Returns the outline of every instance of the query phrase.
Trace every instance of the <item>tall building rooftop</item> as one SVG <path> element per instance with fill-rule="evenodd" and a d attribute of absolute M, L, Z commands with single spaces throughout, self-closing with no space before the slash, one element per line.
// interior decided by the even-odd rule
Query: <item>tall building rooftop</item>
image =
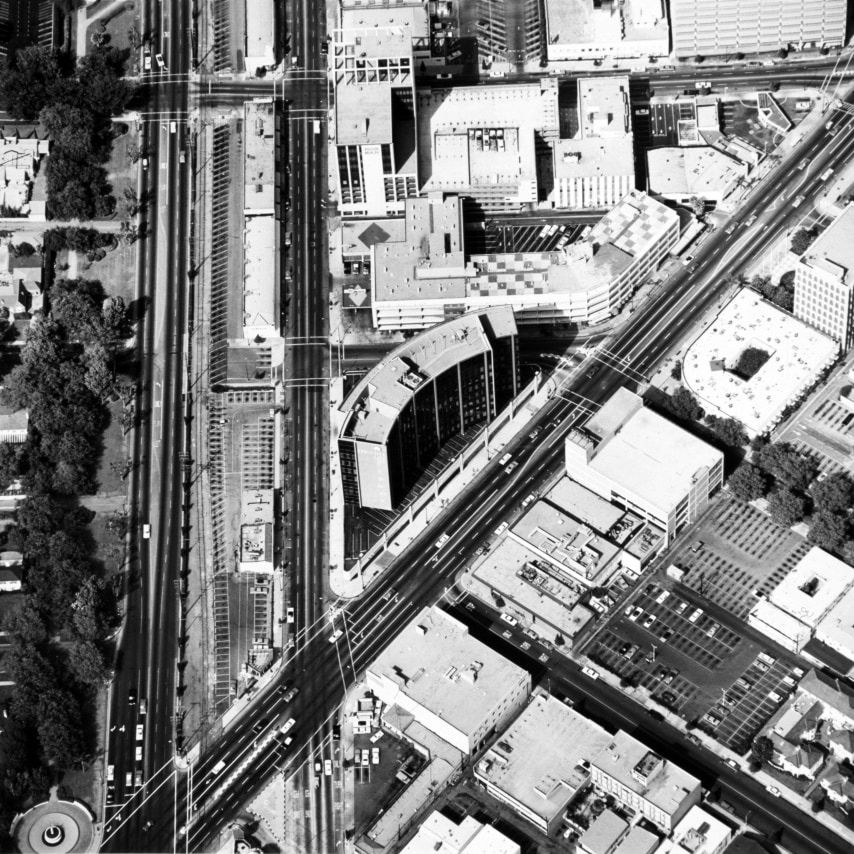
<path fill-rule="evenodd" d="M 504 306 L 498 306 L 481 311 L 465 314 L 427 330 L 389 354 L 363 378 L 341 405 L 342 411 L 353 409 L 353 415 L 345 426 L 346 435 L 370 441 L 382 442 L 400 413 L 423 383 L 462 361 L 490 350 L 489 333 L 499 338 L 518 334 L 511 308 Z"/>
<path fill-rule="evenodd" d="M 689 794 L 700 787 L 700 780 L 657 754 L 632 736 L 621 730 L 593 760 L 593 765 L 632 791 L 641 796 L 669 815 L 674 814 Z"/>
<path fill-rule="evenodd" d="M 527 808 L 548 823 L 560 812 L 589 778 L 588 765 L 610 741 L 610 735 L 598 725 L 550 695 L 536 695 L 522 713 L 485 754 L 475 768 L 476 775 Z"/>
<path fill-rule="evenodd" d="M 590 441 L 585 434 L 595 436 L 596 450 L 587 465 L 590 469 L 621 485 L 626 492 L 640 497 L 651 505 L 667 511 L 673 510 L 684 498 L 700 470 L 713 467 L 721 458 L 721 452 L 665 418 L 642 406 L 638 407 L 639 397 L 625 388 L 617 391 L 585 425 L 582 434 L 574 430 L 566 441 L 582 445 Z"/>
<path fill-rule="evenodd" d="M 463 624 L 437 607 L 425 607 L 380 654 L 368 668 L 376 676 L 398 686 L 399 691 L 460 732 L 471 733 L 483 722 L 484 709 L 492 709 L 507 696 L 508 687 L 518 682 L 525 673 L 522 669 L 471 636 Z"/>
<path fill-rule="evenodd" d="M 854 206 L 849 205 L 811 245 L 801 258 L 801 263 L 824 270 L 837 277 L 850 287 L 854 278 L 851 274 L 854 269 Z"/>

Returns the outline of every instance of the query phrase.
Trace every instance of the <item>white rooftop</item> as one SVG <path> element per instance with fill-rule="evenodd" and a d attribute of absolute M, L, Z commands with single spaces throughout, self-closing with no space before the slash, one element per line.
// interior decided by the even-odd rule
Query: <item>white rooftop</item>
<path fill-rule="evenodd" d="M 830 608 L 816 629 L 816 638 L 850 659 L 854 659 L 854 589 L 849 589 L 834 606 Z"/>
<path fill-rule="evenodd" d="M 688 796 L 700 787 L 700 780 L 676 765 L 660 757 L 644 744 L 620 729 L 593 761 L 593 766 L 621 783 L 625 787 L 643 797 L 668 815 L 673 815 Z"/>
<path fill-rule="evenodd" d="M 558 634 L 570 641 L 593 617 L 592 609 L 578 603 L 588 588 L 568 575 L 541 562 L 535 566 L 537 556 L 519 541 L 505 537 L 480 561 L 470 571 L 471 580 L 466 586 L 474 595 L 488 602 L 492 600 L 492 591 L 496 591 L 507 601 L 507 612 L 520 614 L 527 623 L 526 614 L 534 618 L 532 626 L 540 636 L 552 638 Z"/>
<path fill-rule="evenodd" d="M 467 816 L 458 825 L 437 811 L 433 811 L 421 825 L 412 840 L 401 850 L 400 854 L 476 854 L 520 854 L 520 845 L 502 834 L 491 825 L 484 825 L 471 816 Z"/>
<path fill-rule="evenodd" d="M 431 712 L 460 732 L 470 734 L 481 724 L 486 711 L 494 709 L 507 695 L 509 687 L 517 683 L 524 674 L 522 669 L 471 636 L 463 624 L 437 607 L 425 607 L 391 642 L 368 667 L 369 672 L 398 688 L 400 693 Z"/>
<path fill-rule="evenodd" d="M 721 151 L 710 146 L 681 146 L 649 149 L 646 153 L 649 192 L 654 195 L 695 195 L 704 197 L 725 195 L 733 189 L 738 179 L 747 173 L 745 165 Z"/>
<path fill-rule="evenodd" d="M 693 805 L 674 829 L 671 838 L 665 841 L 656 854 L 717 854 L 732 834 L 731 828 L 698 805 Z"/>
<path fill-rule="evenodd" d="M 603 570 L 612 565 L 620 550 L 618 546 L 606 539 L 604 535 L 546 501 L 537 500 L 510 529 L 509 535 L 532 550 L 535 554 L 559 567 L 565 572 L 589 584 L 604 581 Z"/>
<path fill-rule="evenodd" d="M 612 737 L 603 728 L 560 701 L 548 695 L 536 695 L 521 714 L 476 765 L 475 774 L 506 794 L 509 798 L 522 804 L 548 823 L 561 811 L 588 779 L 588 771 L 578 765 L 583 760 L 591 763 Z"/>
<path fill-rule="evenodd" d="M 825 270 L 840 278 L 850 287 L 854 278 L 851 274 L 854 269 L 854 207 L 848 206 L 819 236 L 802 256 L 801 263 Z"/>
<path fill-rule="evenodd" d="M 271 214 L 245 217 L 244 238 L 243 325 L 243 338 L 250 339 L 260 336 L 266 338 L 279 336 L 276 302 L 275 261 L 276 255 L 276 220 Z"/>
<path fill-rule="evenodd" d="M 665 418 L 642 406 L 637 408 L 638 396 L 623 387 L 618 390 L 584 426 L 584 430 L 602 439 L 587 466 L 611 482 L 619 484 L 623 493 L 641 498 L 643 502 L 664 512 L 671 512 L 687 495 L 698 472 L 711 468 L 723 458 L 721 452 Z M 568 444 L 576 440 L 572 432 L 567 439 Z"/>
<path fill-rule="evenodd" d="M 549 38 L 559 44 L 588 44 L 593 48 L 609 46 L 624 41 L 667 41 L 669 33 L 668 23 L 662 0 L 627 0 L 619 5 L 595 7 L 593 0 L 546 0 L 546 10 Z"/>
<path fill-rule="evenodd" d="M 631 108 L 629 98 L 629 79 L 627 75 L 608 77 L 580 77 L 578 81 L 578 104 L 580 131 L 585 138 L 595 137 L 608 138 L 631 137 Z"/>
<path fill-rule="evenodd" d="M 683 378 L 686 385 L 698 398 L 708 413 L 738 419 L 752 435 L 765 433 L 775 425 L 788 405 L 800 396 L 836 358 L 839 346 L 831 338 L 813 329 L 760 297 L 755 291 L 744 288 L 726 305 L 710 325 L 689 347 L 683 361 Z M 772 355 L 764 366 L 749 380 L 743 379 L 728 369 L 735 366 L 742 352 L 749 347 L 759 347 Z"/>
<path fill-rule="evenodd" d="M 854 584 L 854 568 L 818 547 L 813 547 L 783 579 L 769 596 L 769 601 L 791 614 L 810 627 L 814 629 L 831 608 Z"/>
<path fill-rule="evenodd" d="M 590 526 L 595 530 L 606 534 L 626 515 L 626 511 L 612 504 L 570 478 L 565 476 L 560 478 L 544 496 L 550 502 Z"/>
<path fill-rule="evenodd" d="M 275 112 L 272 98 L 261 101 L 246 102 L 244 109 L 245 132 L 244 137 L 244 212 L 248 214 L 255 213 L 274 213 L 275 170 L 274 165 L 275 137 Z"/>
<path fill-rule="evenodd" d="M 762 597 L 751 608 L 748 615 L 748 624 L 761 631 L 790 650 L 799 651 L 809 642 L 811 634 L 810 628 L 793 614 Z"/>
<path fill-rule="evenodd" d="M 248 73 L 253 74 L 258 67 L 267 66 L 272 66 L 275 62 L 273 47 L 274 35 L 276 31 L 275 23 L 274 0 L 245 0 L 245 29 L 246 51 L 245 62 Z"/>

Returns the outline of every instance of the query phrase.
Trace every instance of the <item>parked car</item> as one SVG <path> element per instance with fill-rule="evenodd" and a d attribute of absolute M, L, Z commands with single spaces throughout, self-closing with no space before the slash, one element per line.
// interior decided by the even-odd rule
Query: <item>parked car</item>
<path fill-rule="evenodd" d="M 584 675 L 593 680 L 597 680 L 599 677 L 599 673 L 594 669 L 587 666 L 582 666 L 581 671 Z"/>

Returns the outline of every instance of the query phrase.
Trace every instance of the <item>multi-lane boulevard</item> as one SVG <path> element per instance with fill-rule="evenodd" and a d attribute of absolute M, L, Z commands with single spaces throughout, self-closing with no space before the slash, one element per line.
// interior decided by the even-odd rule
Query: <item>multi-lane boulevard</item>
<path fill-rule="evenodd" d="M 186 319 L 188 166 L 179 155 L 185 144 L 186 126 L 165 120 L 143 123 L 141 148 L 149 166 L 141 169 L 141 198 L 144 202 L 140 225 L 144 238 L 139 244 L 138 295 L 146 309 L 138 330 L 143 355 L 137 407 L 139 421 L 133 434 L 135 469 L 131 486 L 134 502 L 132 541 L 134 549 L 125 600 L 125 617 L 117 659 L 117 672 L 110 695 L 110 722 L 105 763 L 114 767 L 114 803 L 104 807 L 103 850 L 120 852 L 144 850 L 148 830 L 164 813 L 156 785 L 171 772 L 177 734 L 175 726 L 176 671 L 179 600 L 176 593 L 181 557 L 181 460 L 183 431 L 183 345 Z M 179 0 L 164 4 L 149 2 L 143 6 L 143 24 L 155 53 L 162 53 L 168 68 L 186 72 L 189 50 L 186 42 L 188 6 Z M 186 114 L 188 93 L 187 85 L 161 84 L 156 73 L 144 80 L 152 113 L 178 117 Z M 171 30 L 171 39 L 160 35 Z"/>
<path fill-rule="evenodd" d="M 330 642 L 332 627 L 322 612 L 303 619 L 298 636 L 299 656 L 284 667 L 278 681 L 258 697 L 245 724 L 230 731 L 195 768 L 187 843 L 189 850 L 203 850 L 238 807 L 260 790 L 276 769 L 295 773 L 325 738 L 344 690 L 422 605 L 434 602 L 452 587 L 455 575 L 466 563 L 477 545 L 517 509 L 520 495 L 531 490 L 561 467 L 563 441 L 569 429 L 623 384 L 636 385 L 664 359 L 674 344 L 690 332 L 697 318 L 721 299 L 729 277 L 743 265 L 743 249 L 749 242 L 751 255 L 762 251 L 803 215 L 822 188 L 816 176 L 820 170 L 846 162 L 854 152 L 851 114 L 838 111 L 832 136 L 823 125 L 807 136 L 798 150 L 746 199 L 739 217 L 743 223 L 756 213 L 753 225 L 714 233 L 697 252 L 693 268 L 673 276 L 628 322 L 537 416 L 535 424 L 552 424 L 535 443 L 525 437 L 508 448 L 520 465 L 510 476 L 494 463 L 444 511 L 432 530 L 414 542 L 388 569 L 367 594 L 345 605 L 335 624 L 345 632 L 336 642 Z M 771 796 L 746 775 L 726 774 L 713 754 L 666 738 L 662 751 L 676 760 L 696 754 L 705 781 L 711 773 L 722 780 L 734 805 L 749 801 L 753 815 L 782 829 L 782 841 L 804 852 L 844 852 L 850 846 L 808 816 L 792 810 L 784 801 Z M 626 699 L 614 689 L 584 680 L 573 663 L 553 662 L 554 669 L 577 691 L 602 701 L 602 717 L 619 727 L 632 712 L 619 712 Z M 295 720 L 292 745 L 286 746 L 277 739 L 262 745 L 259 738 L 292 716 Z M 285 702 L 280 687 L 290 681 L 301 689 L 293 701 Z M 434 546 L 439 529 L 450 537 L 439 553 Z M 260 736 L 248 725 L 260 719 L 269 722 Z M 796 209 L 785 200 L 802 193 L 806 201 Z M 806 157 L 811 164 L 801 171 L 791 165 Z M 222 760 L 226 767 L 211 780 L 211 770 Z M 180 790 L 179 805 L 186 807 L 188 792 Z M 541 666 L 532 658 L 532 669 Z"/>

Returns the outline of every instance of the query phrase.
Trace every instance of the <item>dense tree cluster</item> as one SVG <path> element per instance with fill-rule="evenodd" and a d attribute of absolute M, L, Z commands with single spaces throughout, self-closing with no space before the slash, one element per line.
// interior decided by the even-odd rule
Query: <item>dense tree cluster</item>
<path fill-rule="evenodd" d="M 809 247 L 818 235 L 818 231 L 814 228 L 801 228 L 792 236 L 791 245 L 791 251 L 797 255 L 802 255 Z"/>
<path fill-rule="evenodd" d="M 854 482 L 846 472 L 837 472 L 819 478 L 818 466 L 814 460 L 786 442 L 769 443 L 764 440 L 755 440 L 753 444 L 753 462 L 741 464 L 730 477 L 727 484 L 730 491 L 737 498 L 746 501 L 767 497 L 769 513 L 777 524 L 787 527 L 805 520 L 809 523 L 808 540 L 854 565 Z"/>
<path fill-rule="evenodd" d="M 103 165 L 109 158 L 113 139 L 111 117 L 122 112 L 131 95 L 131 89 L 122 78 L 123 64 L 121 52 L 110 47 L 100 47 L 73 63 L 49 47 L 33 46 L 16 51 L 10 62 L 0 70 L 0 107 L 16 118 L 39 121 L 52 141 L 51 153 L 47 161 L 48 217 L 55 219 L 92 219 L 113 214 L 116 204 Z"/>
<path fill-rule="evenodd" d="M 768 352 L 758 347 L 751 346 L 742 351 L 733 370 L 737 375 L 747 380 L 751 379 L 763 367 L 770 357 Z"/>
<path fill-rule="evenodd" d="M 773 285 L 769 277 L 763 276 L 754 276 L 750 283 L 751 287 L 758 292 L 768 301 L 791 313 L 794 305 L 794 270 L 783 274 L 778 285 Z"/>

